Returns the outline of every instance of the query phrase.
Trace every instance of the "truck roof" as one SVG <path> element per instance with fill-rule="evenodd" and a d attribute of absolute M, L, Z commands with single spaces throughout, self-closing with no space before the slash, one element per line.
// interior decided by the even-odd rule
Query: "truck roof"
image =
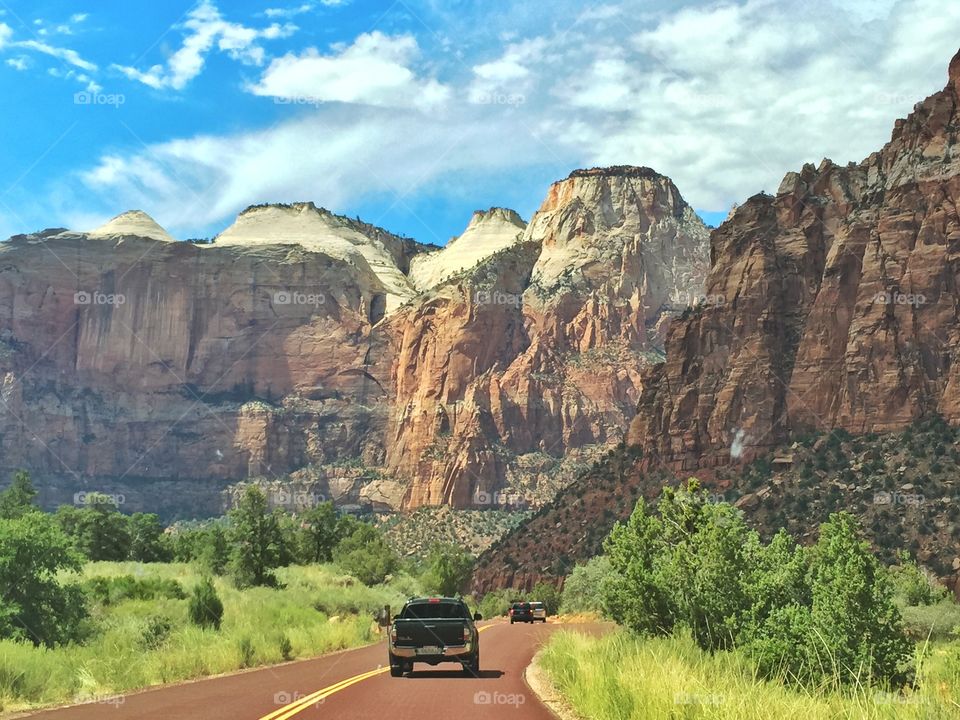
<path fill-rule="evenodd" d="M 422 603 L 452 603 L 463 604 L 464 602 L 462 598 L 447 597 L 428 597 L 412 597 L 407 600 L 405 604 Z"/>

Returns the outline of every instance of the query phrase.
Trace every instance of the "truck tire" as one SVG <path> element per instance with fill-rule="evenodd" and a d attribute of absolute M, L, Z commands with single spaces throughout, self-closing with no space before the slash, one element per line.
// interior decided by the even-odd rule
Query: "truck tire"
<path fill-rule="evenodd" d="M 480 667 L 479 650 L 477 650 L 463 666 L 464 673 L 474 677 L 479 677 Z"/>
<path fill-rule="evenodd" d="M 391 677 L 400 677 L 403 675 L 406 668 L 406 663 L 391 653 L 388 658 L 389 659 L 390 673 Z"/>

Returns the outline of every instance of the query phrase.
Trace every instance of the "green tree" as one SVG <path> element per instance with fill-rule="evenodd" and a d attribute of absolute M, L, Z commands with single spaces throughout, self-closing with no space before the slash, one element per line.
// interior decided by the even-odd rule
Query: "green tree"
<path fill-rule="evenodd" d="M 548 615 L 556 615 L 559 611 L 561 597 L 561 593 L 555 585 L 545 582 L 540 582 L 535 585 L 528 595 L 529 600 L 543 602 Z"/>
<path fill-rule="evenodd" d="M 251 485 L 245 491 L 237 507 L 228 513 L 231 522 L 230 539 L 233 549 L 231 560 L 231 568 L 238 586 L 277 586 L 277 580 L 272 571 L 281 564 L 282 536 L 276 515 L 269 511 L 266 495 L 258 486 Z"/>
<path fill-rule="evenodd" d="M 600 589 L 613 572 L 609 558 L 603 555 L 599 555 L 585 563 L 577 565 L 566 579 L 561 596 L 560 611 L 565 614 L 591 612 L 603 612 Z"/>
<path fill-rule="evenodd" d="M 399 559 L 387 543 L 381 532 L 369 523 L 357 522 L 354 531 L 338 543 L 333 554 L 334 561 L 343 569 L 367 585 L 375 585 L 383 582 L 399 565 Z"/>
<path fill-rule="evenodd" d="M 188 613 L 192 623 L 201 627 L 212 627 L 219 630 L 222 622 L 224 607 L 212 580 L 209 576 L 204 576 L 201 580 L 193 589 L 190 596 L 188 606 Z"/>
<path fill-rule="evenodd" d="M 427 567 L 422 579 L 424 587 L 428 593 L 444 596 L 453 596 L 462 591 L 472 573 L 474 558 L 461 546 L 450 544 L 435 543 L 430 551 L 427 560 Z"/>
<path fill-rule="evenodd" d="M 117 510 L 117 506 L 111 497 L 97 493 L 87 493 L 84 508 L 77 508 L 61 505 L 55 516 L 63 531 L 72 538 L 77 549 L 89 559 L 94 561 L 109 560 L 113 561 L 124 560 L 129 557 L 131 538 L 127 518 Z"/>
<path fill-rule="evenodd" d="M 337 514 L 332 502 L 321 502 L 302 513 L 300 517 L 302 525 L 304 553 L 308 562 L 319 563 L 332 561 L 333 551 L 341 537 L 340 533 L 341 529 Z"/>
<path fill-rule="evenodd" d="M 203 566 L 210 572 L 219 576 L 226 572 L 230 557 L 229 544 L 227 534 L 221 524 L 215 523 L 203 533 L 201 544 L 197 557 Z"/>
<path fill-rule="evenodd" d="M 20 517 L 27 513 L 38 509 L 35 500 L 37 492 L 32 483 L 29 473 L 24 470 L 19 470 L 14 473 L 10 487 L 0 493 L 0 518 L 13 519 Z"/>
<path fill-rule="evenodd" d="M 163 528 L 157 515 L 150 513 L 134 513 L 127 519 L 130 538 L 129 559 L 141 562 L 164 562 L 171 560 L 172 554 L 164 539 Z"/>
<path fill-rule="evenodd" d="M 826 676 L 837 678 L 842 682 L 864 681 L 887 682 L 896 677 L 899 667 L 910 655 L 910 644 L 904 632 L 902 618 L 893 598 L 893 587 L 888 574 L 880 565 L 867 544 L 859 536 L 859 525 L 853 516 L 845 512 L 831 515 L 829 521 L 821 525 L 818 543 L 811 549 L 810 576 L 812 600 L 811 611 L 811 659 L 815 667 L 822 668 Z"/>
<path fill-rule="evenodd" d="M 81 622 L 86 615 L 82 592 L 76 584 L 60 584 L 56 575 L 62 571 L 75 571 L 80 569 L 83 560 L 70 541 L 50 516 L 39 512 L 29 512 L 13 519 L 0 519 L 0 637 L 22 639 L 49 646 L 77 639 L 80 634 Z"/>

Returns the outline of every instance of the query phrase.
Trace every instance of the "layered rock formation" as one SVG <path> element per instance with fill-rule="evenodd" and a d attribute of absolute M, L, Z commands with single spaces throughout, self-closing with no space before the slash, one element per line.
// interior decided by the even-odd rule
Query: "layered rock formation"
<path fill-rule="evenodd" d="M 670 180 L 646 168 L 611 168 L 577 172 L 555 185 L 518 242 L 471 271 L 449 280 L 391 318 L 384 332 L 396 338 L 392 380 L 397 404 L 387 434 L 387 465 L 402 477 L 414 478 L 404 501 L 407 506 L 430 504 L 476 505 L 494 501 L 494 492 L 506 490 L 506 502 L 545 499 L 567 482 L 603 448 L 620 440 L 640 392 L 640 369 L 658 353 L 658 327 L 679 301 L 701 292 L 707 232 Z"/>
<path fill-rule="evenodd" d="M 647 377 L 629 439 L 674 469 L 690 470 L 752 457 L 798 430 L 840 428 L 858 433 L 899 429 L 916 418 L 937 412 L 953 422 L 960 421 L 960 366 L 957 362 L 960 253 L 960 152 L 958 146 L 960 55 L 951 62 L 948 87 L 917 105 L 908 119 L 897 121 L 889 144 L 860 163 L 840 167 L 828 160 L 787 175 L 775 196 L 750 197 L 711 237 L 712 266 L 704 292 L 708 300 L 670 328 L 666 362 Z"/>
<path fill-rule="evenodd" d="M 529 499 L 548 497 L 602 448 L 619 440 L 640 394 L 639 367 L 659 353 L 659 327 L 687 296 L 701 291 L 707 232 L 668 179 L 640 167 L 579 172 L 556 185 L 528 228 L 514 212 L 498 209 L 476 214 L 464 233 L 441 251 L 305 203 L 251 207 L 211 244 L 178 243 L 143 212 L 125 213 L 91 234 L 54 231 L 14 238 L 0 246 L 0 370 L 2 469 L 29 467 L 45 489 L 49 503 L 66 501 L 77 490 L 97 489 L 125 494 L 129 509 L 152 509 L 183 515 L 220 511 L 224 487 L 252 479 L 302 495 L 392 507 L 447 503 L 460 506 L 493 504 L 493 492 L 506 488 Z"/>

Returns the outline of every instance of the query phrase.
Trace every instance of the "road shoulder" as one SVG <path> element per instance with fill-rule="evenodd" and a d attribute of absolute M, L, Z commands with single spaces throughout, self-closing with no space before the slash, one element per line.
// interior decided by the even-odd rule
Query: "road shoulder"
<path fill-rule="evenodd" d="M 541 650 L 535 654 L 524 673 L 524 681 L 538 700 L 550 710 L 552 714 L 560 720 L 585 720 L 582 716 L 578 714 L 562 695 L 540 663 L 540 659 L 543 651 Z"/>

